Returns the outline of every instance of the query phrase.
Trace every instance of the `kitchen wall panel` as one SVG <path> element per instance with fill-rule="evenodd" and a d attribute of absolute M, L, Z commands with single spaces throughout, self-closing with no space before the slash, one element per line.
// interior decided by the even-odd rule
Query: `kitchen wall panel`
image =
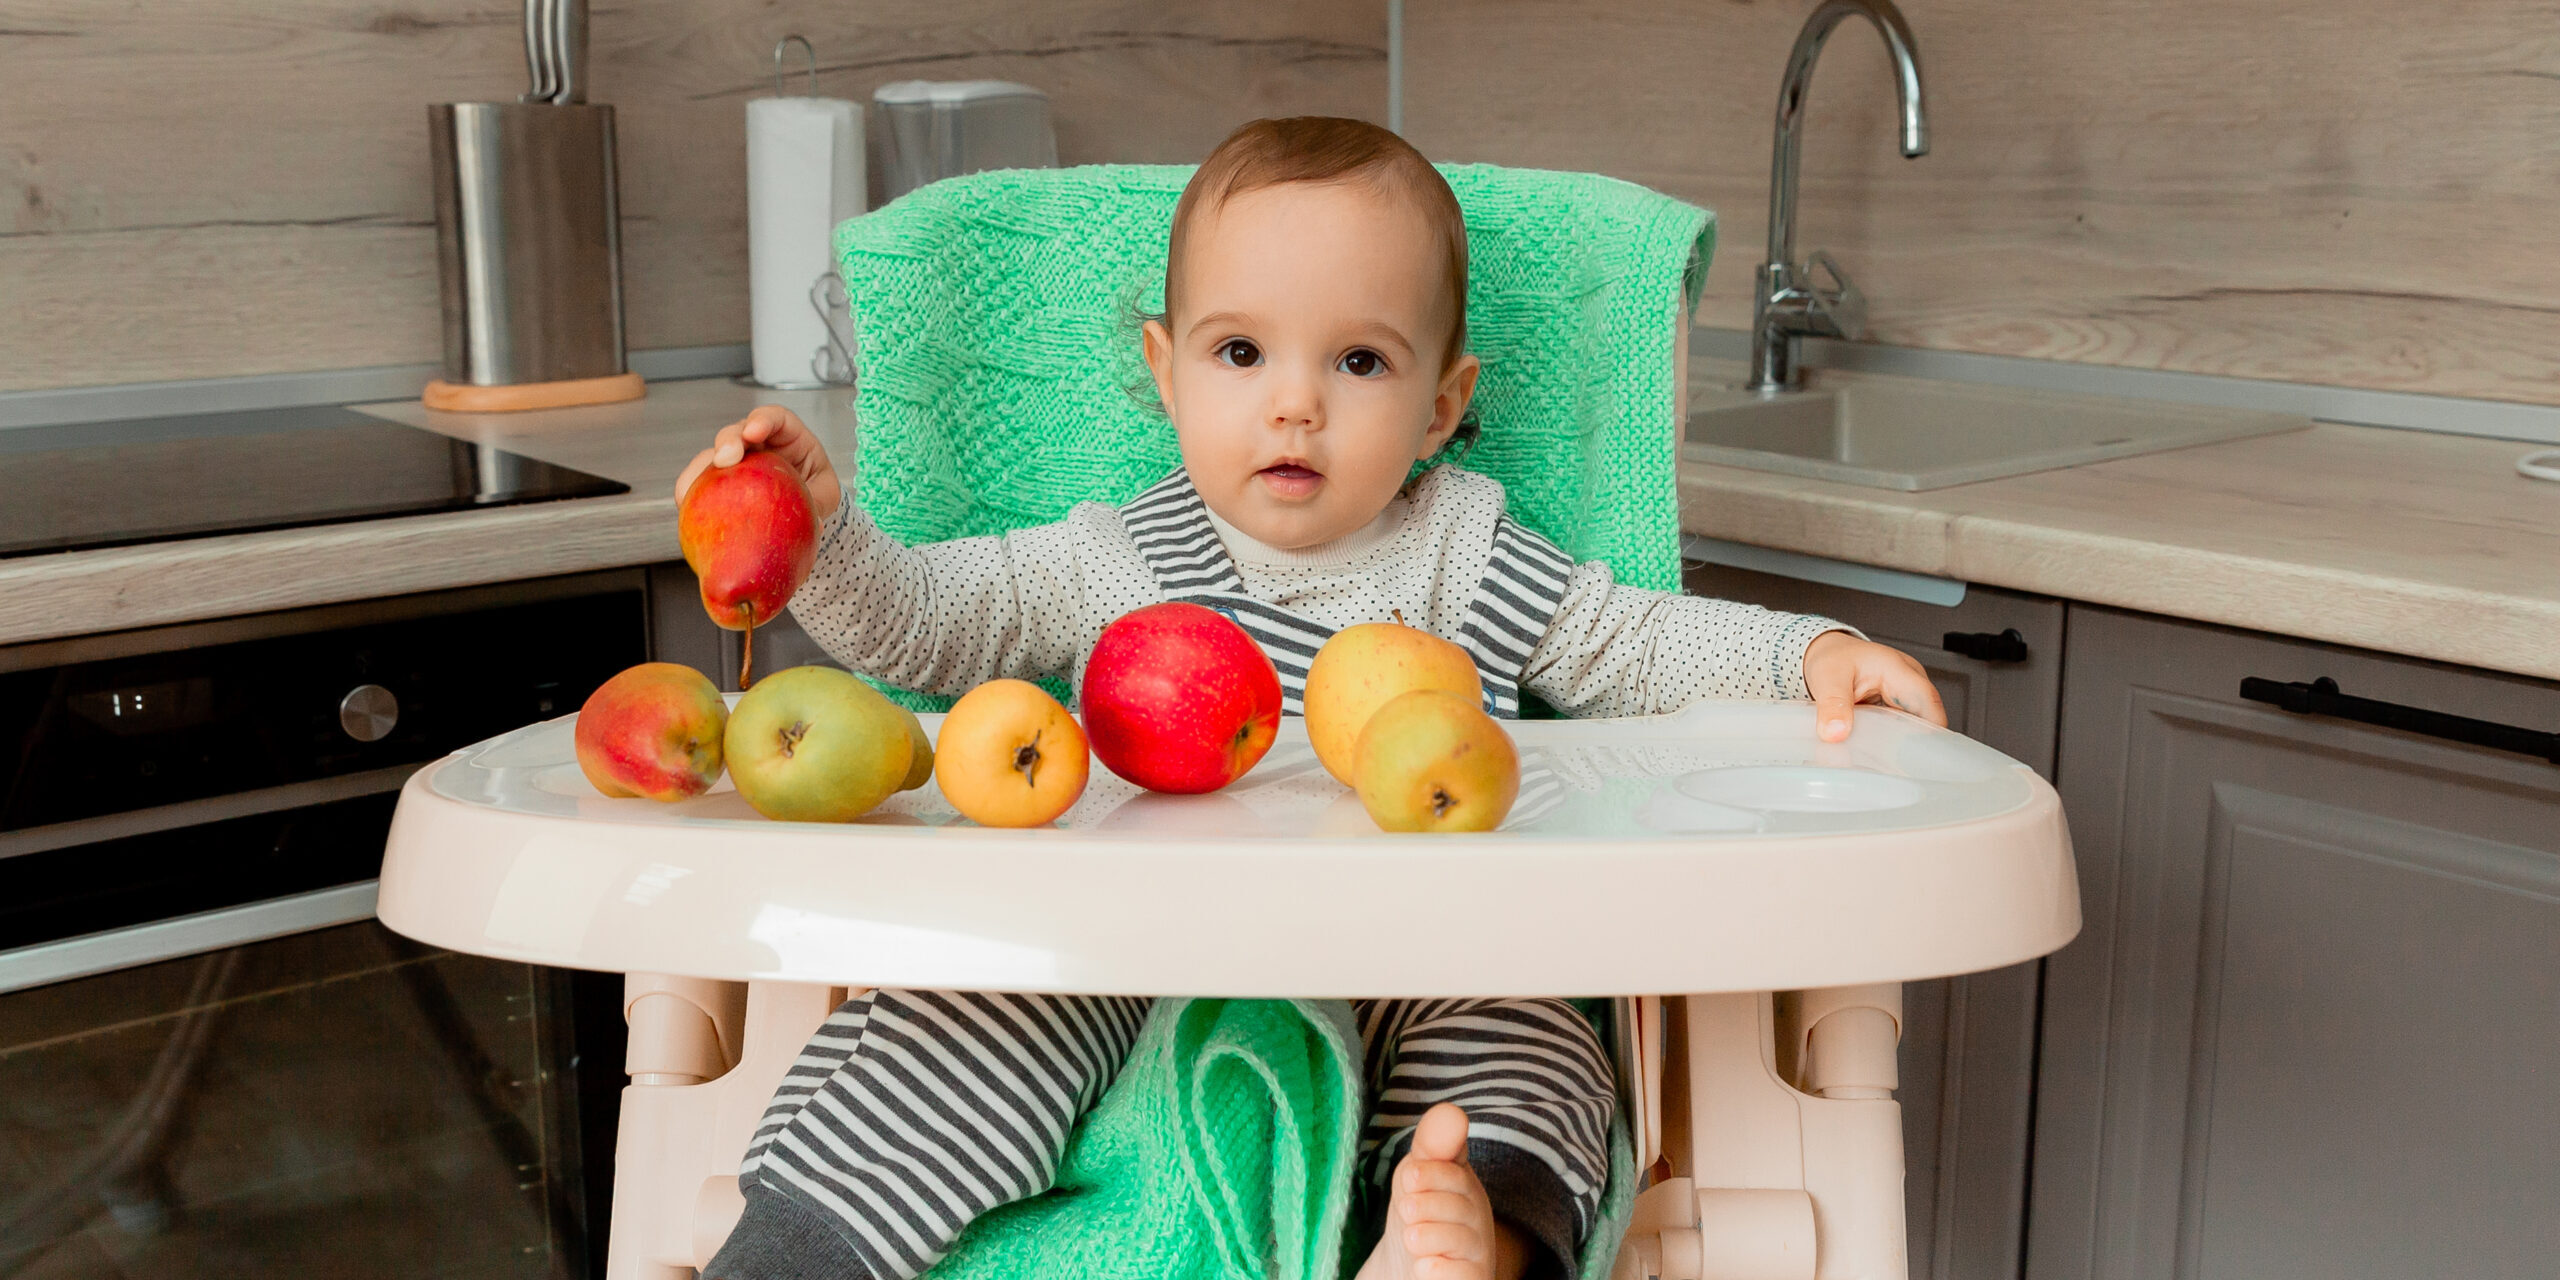
<path fill-rule="evenodd" d="M 1836 32 L 1812 86 L 1799 244 L 1832 249 L 1870 296 L 1873 338 L 1897 345 L 2560 404 L 2560 145 L 2560 43 L 2548 4 L 2498 0 L 2406 4 L 2382 0 L 1900 0 L 1919 41 L 1934 149 L 1916 162 L 1895 153 L 1889 74 L 1875 33 L 1854 19 Z M 1722 230 L 1703 321 L 1746 328 L 1753 266 L 1763 257 L 1771 132 L 1779 73 L 1810 0 L 1408 0 L 1407 133 L 1435 158 L 1603 170 L 1715 207 Z"/>
<path fill-rule="evenodd" d="M 0 391 L 422 362 L 440 359 L 425 103 L 511 99 L 524 88 L 520 8 L 503 0 L 188 0 L 142 5 L 0 0 Z M 1319 112 L 1384 118 L 1386 18 L 1376 0 L 1219 1 L 1170 7 L 1134 0 L 945 0 L 929 6 L 866 6 L 808 0 L 634 0 L 593 8 L 590 99 L 615 104 L 619 120 L 628 334 L 635 349 L 746 340 L 743 101 L 770 91 L 769 51 L 782 33 L 803 32 L 818 46 L 821 93 L 865 99 L 877 84 L 901 78 L 1012 78 L 1052 93 L 1062 162 L 1194 160 L 1234 125 L 1258 115 Z"/>

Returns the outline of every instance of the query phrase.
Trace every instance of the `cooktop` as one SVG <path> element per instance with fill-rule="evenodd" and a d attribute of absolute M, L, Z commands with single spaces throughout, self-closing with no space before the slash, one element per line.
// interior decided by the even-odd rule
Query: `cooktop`
<path fill-rule="evenodd" d="M 0 558 L 629 492 L 619 482 L 337 407 L 305 407 L 0 430 Z"/>

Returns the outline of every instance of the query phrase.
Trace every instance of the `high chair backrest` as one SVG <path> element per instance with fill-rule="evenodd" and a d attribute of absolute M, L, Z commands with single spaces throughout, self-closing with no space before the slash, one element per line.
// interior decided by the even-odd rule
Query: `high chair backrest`
<path fill-rule="evenodd" d="M 1190 167 L 1098 166 L 980 173 L 936 183 L 838 228 L 835 242 L 858 337 L 859 500 L 884 529 L 910 545 L 1058 520 L 1078 501 L 1122 502 L 1170 472 L 1180 460 L 1140 356 L 1139 321 L 1162 306 L 1166 231 Z M 1485 362 L 1474 403 L 1483 434 L 1461 463 L 1505 483 L 1512 513 L 1580 560 L 1606 560 L 1620 581 L 1661 590 L 1678 587 L 1676 464 L 1682 345 L 1714 238 L 1711 213 L 1604 176 L 1482 166 L 1442 166 L 1466 216 L 1470 248 L 1468 346 Z"/>

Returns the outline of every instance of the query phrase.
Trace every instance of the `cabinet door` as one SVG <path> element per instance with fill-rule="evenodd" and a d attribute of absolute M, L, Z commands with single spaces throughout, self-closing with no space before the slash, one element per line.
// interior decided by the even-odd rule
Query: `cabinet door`
<path fill-rule="evenodd" d="M 2266 706 L 2237 696 L 2245 676 L 2288 682 L 2330 677 L 2352 695 L 2533 728 L 2560 729 L 2560 686 L 2076 605 L 2071 611 L 2059 768 L 2082 884 L 2084 933 L 2047 962 L 2028 1269 L 2039 1280 L 2177 1277 L 2181 1280 L 2332 1280 L 2336 1277 L 2550 1277 L 2560 1249 L 2560 767 L 2538 759 Z"/>
<path fill-rule="evenodd" d="M 2021 1268 L 2039 965 L 2030 963 L 1957 978 L 1906 984 L 1900 1091 L 1905 1136 L 1907 1217 L 1912 1280 L 2015 1280 Z M 2052 600 L 1974 587 L 1956 606 L 1945 607 L 1730 568 L 1692 564 L 1686 577 L 1689 591 L 1832 617 L 1915 656 L 1929 670 L 1954 727 L 2050 776 L 2063 647 L 2064 607 Z M 1961 656 L 1942 647 L 1948 633 L 1997 635 L 2014 627 L 2026 645 L 2024 659 L 2000 663 Z"/>

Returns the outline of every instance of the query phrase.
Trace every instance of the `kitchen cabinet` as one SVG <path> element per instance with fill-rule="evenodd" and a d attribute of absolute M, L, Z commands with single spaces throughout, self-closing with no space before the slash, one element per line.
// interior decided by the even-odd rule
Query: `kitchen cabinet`
<path fill-rule="evenodd" d="M 1996 971 L 1906 985 L 1900 1064 L 1906 1162 L 1906 1204 L 1912 1280 L 2013 1280 L 2020 1275 L 2040 965 L 2031 962 Z M 1684 581 L 1688 591 L 1832 617 L 1911 654 L 1926 667 L 1946 706 L 1951 725 L 2051 777 L 2063 658 L 2065 610 L 2060 601 L 1975 587 L 1955 606 L 1941 606 L 1726 567 L 1691 564 Z M 1990 655 L 1972 658 L 1946 648 L 1951 634 L 1957 646 Z"/>
<path fill-rule="evenodd" d="M 2082 884 L 2085 931 L 2046 963 L 2027 1253 L 2031 1280 L 2276 1280 L 2365 1276 L 2550 1277 L 2560 1253 L 2560 766 L 2542 759 L 2241 699 L 2243 678 L 2302 683 L 2330 677 L 2345 694 L 2540 730 L 2560 729 L 2560 685 L 2078 605 L 2070 608 L 2057 767 Z"/>

